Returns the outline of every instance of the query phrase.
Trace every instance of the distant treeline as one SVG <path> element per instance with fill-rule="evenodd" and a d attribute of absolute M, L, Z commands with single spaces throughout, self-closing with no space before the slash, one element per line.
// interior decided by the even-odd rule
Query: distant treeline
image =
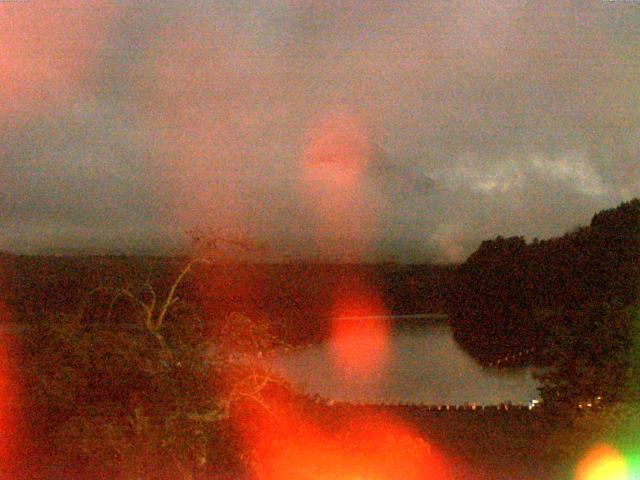
<path fill-rule="evenodd" d="M 457 270 L 454 290 L 451 295 L 448 311 L 457 341 L 477 358 L 486 363 L 495 359 L 533 348 L 539 353 L 538 362 L 549 364 L 556 360 L 547 358 L 549 342 L 557 340 L 554 336 L 563 327 L 569 334 L 576 334 L 581 340 L 572 344 L 576 347 L 599 343 L 593 336 L 600 335 L 600 344 L 604 347 L 614 334 L 623 334 L 618 330 L 612 329 L 605 323 L 613 318 L 614 312 L 636 302 L 640 291 L 640 200 L 634 199 L 615 208 L 602 211 L 594 215 L 589 226 L 579 228 L 561 237 L 527 243 L 522 237 L 498 238 L 485 241 Z M 595 354 L 592 349 L 584 355 Z"/>
<path fill-rule="evenodd" d="M 294 344 L 322 339 L 327 334 L 328 322 L 337 297 L 356 289 L 379 296 L 389 314 L 438 313 L 445 310 L 455 268 L 450 266 L 385 264 L 298 264 L 199 264 L 180 286 L 179 295 L 213 326 L 231 312 L 240 312 L 249 317 L 268 321 L 277 335 L 287 342 Z M 12 312 L 14 321 L 36 323 L 47 314 L 78 314 L 81 310 L 85 321 L 96 323 L 111 323 L 130 322 L 133 305 L 123 297 L 113 303 L 113 295 L 103 287 L 127 288 L 142 297 L 149 294 L 144 285 L 148 281 L 157 292 L 166 291 L 178 270 L 185 264 L 186 258 L 170 257 L 90 256 L 67 257 L 49 256 L 16 256 L 3 254 L 0 263 L 0 274 L 4 280 L 2 298 Z"/>

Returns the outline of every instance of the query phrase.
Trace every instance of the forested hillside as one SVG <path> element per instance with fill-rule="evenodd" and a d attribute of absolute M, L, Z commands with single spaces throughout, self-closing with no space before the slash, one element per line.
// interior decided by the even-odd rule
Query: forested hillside
<path fill-rule="evenodd" d="M 579 228 L 558 238 L 528 243 L 521 237 L 497 238 L 485 241 L 458 269 L 454 290 L 448 310 L 457 340 L 478 359 L 485 363 L 533 349 L 533 359 L 538 363 L 556 366 L 558 357 L 571 358 L 565 366 L 577 376 L 589 367 L 601 374 L 612 365 L 603 366 L 607 357 L 616 358 L 626 348 L 630 348 L 633 322 L 629 309 L 637 301 L 640 288 L 640 200 L 634 199 L 615 208 L 602 211 L 594 215 L 589 226 Z M 624 361 L 615 372 L 607 370 L 608 376 L 619 381 L 625 373 Z"/>

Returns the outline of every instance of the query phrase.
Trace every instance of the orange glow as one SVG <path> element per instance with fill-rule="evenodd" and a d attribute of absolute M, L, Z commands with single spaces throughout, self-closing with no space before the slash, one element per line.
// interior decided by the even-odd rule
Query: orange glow
<path fill-rule="evenodd" d="M 9 367 L 8 337 L 4 332 L 0 336 L 0 470 L 5 470 L 11 462 L 16 433 L 16 403 L 15 386 L 12 377 L 12 373 Z"/>
<path fill-rule="evenodd" d="M 441 480 L 450 478 L 444 457 L 431 445 L 397 419 L 381 414 L 362 415 L 341 421 L 339 425 L 327 425 L 327 421 L 302 414 L 300 410 L 290 406 L 286 408 L 274 408 L 270 414 L 264 414 L 259 422 L 253 421 L 254 431 L 250 444 L 256 477 L 268 480 L 388 480 L 400 478 L 404 480 L 420 479 Z"/>
<path fill-rule="evenodd" d="M 11 472 L 16 464 L 15 454 L 19 451 L 24 451 L 24 445 L 19 445 L 19 427 L 20 411 L 18 382 L 16 380 L 14 368 L 16 352 L 16 346 L 12 335 L 9 331 L 9 312 L 2 298 L 5 294 L 4 279 L 0 277 L 0 325 L 0 472 Z M 1 276 L 5 272 L 0 272 Z"/>
<path fill-rule="evenodd" d="M 358 257 L 373 239 L 377 220 L 376 207 L 367 194 L 367 186 L 364 175 L 373 153 L 369 138 L 369 132 L 357 115 L 346 110 L 339 109 L 327 115 L 309 130 L 306 136 L 303 151 L 303 178 L 301 195 L 310 201 L 317 217 L 317 229 L 320 240 L 326 243 L 321 246 L 324 252 L 327 248 L 326 240 L 337 241 L 344 247 L 348 256 Z"/>
<path fill-rule="evenodd" d="M 375 288 L 367 288 L 362 281 L 343 283 L 341 292 L 338 294 L 331 317 L 332 318 L 330 344 L 336 366 L 350 377 L 364 378 L 384 368 L 389 354 L 389 337 L 390 329 L 389 320 L 383 317 L 389 313 Z"/>
<path fill-rule="evenodd" d="M 598 445 L 591 449 L 584 459 L 579 463 L 576 473 L 576 480 L 628 480 L 627 466 L 623 457 L 613 448 L 605 444 Z"/>
<path fill-rule="evenodd" d="M 337 175 L 342 174 L 342 178 L 352 178 L 363 171 L 370 159 L 372 151 L 369 143 L 367 130 L 354 114 L 343 111 L 336 111 L 321 120 L 317 126 L 310 131 L 304 153 L 305 160 L 312 166 L 320 166 L 335 167 L 334 171 Z"/>
<path fill-rule="evenodd" d="M 35 2 L 5 2 L 0 10 L 0 70 L 3 80 L 0 84 L 0 110 L 30 111 L 44 102 L 66 100 L 68 91 L 80 81 L 98 57 L 99 49 L 114 10 L 113 2 L 98 1 L 89 3 L 79 2 L 57 2 L 46 0 Z"/>

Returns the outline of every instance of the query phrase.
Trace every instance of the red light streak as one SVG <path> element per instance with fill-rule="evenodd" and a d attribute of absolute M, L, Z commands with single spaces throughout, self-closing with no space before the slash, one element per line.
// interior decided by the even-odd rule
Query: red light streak
<path fill-rule="evenodd" d="M 6 290 L 4 283 L 4 271 L 0 271 L 0 471 L 5 475 L 16 474 L 18 462 L 16 457 L 19 452 L 24 452 L 24 445 L 21 436 L 21 422 L 20 385 L 18 381 L 16 368 L 17 350 L 17 344 L 11 329 L 9 310 L 4 301 Z"/>
<path fill-rule="evenodd" d="M 320 417 L 315 417 L 294 406 L 276 405 L 271 411 L 260 416 L 260 421 L 252 420 L 252 432 L 249 442 L 256 477 L 268 480 L 343 480 L 365 479 L 370 480 L 415 479 L 444 480 L 450 478 L 449 468 L 445 458 L 435 447 L 415 433 L 400 421 L 390 416 L 376 413 L 351 417 L 339 425 L 327 426 Z"/>
<path fill-rule="evenodd" d="M 390 328 L 389 321 L 385 316 L 389 313 L 375 288 L 367 286 L 365 282 L 359 280 L 340 285 L 332 314 L 330 345 L 336 366 L 350 378 L 364 378 L 382 370 L 386 364 L 389 354 L 389 338 Z"/>

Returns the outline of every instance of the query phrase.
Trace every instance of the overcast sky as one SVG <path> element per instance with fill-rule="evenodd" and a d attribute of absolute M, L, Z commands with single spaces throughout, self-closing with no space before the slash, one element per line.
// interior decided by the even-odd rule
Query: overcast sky
<path fill-rule="evenodd" d="M 595 212 L 640 195 L 640 1 L 539 1 L 259 0 L 137 2 L 121 1 L 40 1 L 0 2 L 0 249 L 26 253 L 46 251 L 136 251 L 176 244 L 192 226 L 212 227 L 229 236 L 247 236 L 266 243 L 272 257 L 302 256 L 345 259 L 462 260 L 483 240 L 499 234 L 546 238 L 587 223 Z"/>

